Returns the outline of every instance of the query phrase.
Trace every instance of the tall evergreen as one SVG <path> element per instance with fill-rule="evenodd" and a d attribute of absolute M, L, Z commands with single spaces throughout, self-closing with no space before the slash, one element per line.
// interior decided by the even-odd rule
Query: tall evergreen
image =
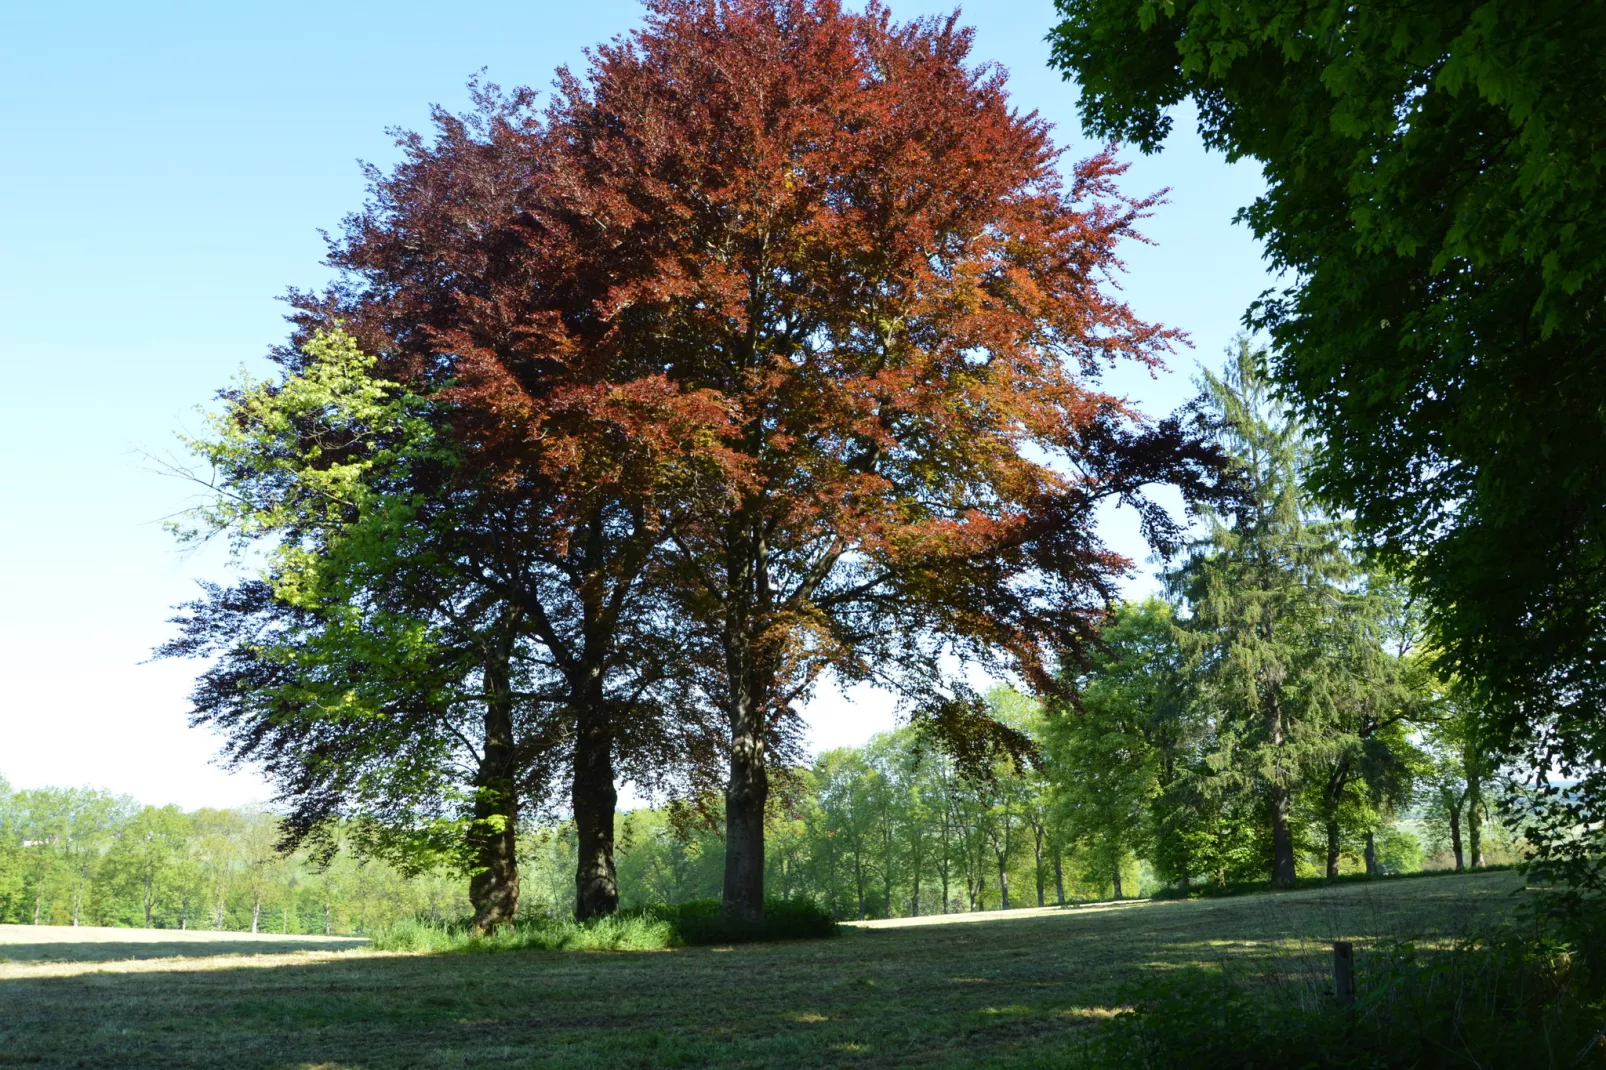
<path fill-rule="evenodd" d="M 1277 407 L 1266 372 L 1265 354 L 1240 337 L 1222 374 L 1203 373 L 1202 384 L 1222 444 L 1234 460 L 1243 498 L 1231 513 L 1207 513 L 1208 531 L 1168 579 L 1188 609 L 1180 624 L 1183 649 L 1191 656 L 1214 737 L 1213 748 L 1199 774 L 1216 795 L 1248 794 L 1262 813 L 1263 846 L 1274 885 L 1293 884 L 1297 846 L 1295 803 L 1301 786 L 1344 745 L 1354 701 L 1357 631 L 1368 611 L 1366 595 L 1354 591 L 1358 569 L 1345 543 L 1343 522 L 1324 511 L 1304 485 L 1312 446 L 1302 426 Z"/>

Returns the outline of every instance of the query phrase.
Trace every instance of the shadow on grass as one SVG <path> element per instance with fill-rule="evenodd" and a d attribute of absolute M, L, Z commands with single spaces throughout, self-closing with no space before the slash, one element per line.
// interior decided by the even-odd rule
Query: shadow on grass
<path fill-rule="evenodd" d="M 1511 880 L 1469 878 L 1449 900 L 1406 890 L 1357 897 L 1346 891 L 1043 916 L 976 924 L 860 932 L 839 940 L 686 949 L 664 953 L 524 953 L 493 955 L 340 955 L 318 961 L 242 962 L 87 966 L 68 977 L 20 966 L 0 986 L 0 1066 L 307 1068 L 674 1066 L 733 1067 L 887 1066 L 1024 1068 L 1063 1065 L 1086 1026 L 1109 1015 L 1133 979 L 1231 959 L 1257 977 L 1274 967 L 1315 979 L 1323 968 L 1321 941 L 1338 932 L 1368 935 L 1457 928 L 1466 916 L 1502 907 Z M 225 955 L 256 948 L 229 943 Z"/>
<path fill-rule="evenodd" d="M 0 943 L 0 962 L 43 963 L 108 962 L 169 958 L 202 958 L 283 954 L 304 951 L 338 951 L 367 946 L 368 940 L 360 938 L 342 939 L 336 938 L 300 939 L 290 936 L 279 939 L 234 940 L 224 939 L 146 940 L 114 940 L 102 939 L 80 942 L 53 941 Z"/>

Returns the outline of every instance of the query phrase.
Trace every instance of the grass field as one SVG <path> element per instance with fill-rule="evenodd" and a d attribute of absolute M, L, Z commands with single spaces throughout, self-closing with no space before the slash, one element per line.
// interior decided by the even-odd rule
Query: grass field
<path fill-rule="evenodd" d="M 1058 1065 L 1082 1028 L 1111 1013 L 1123 985 L 1145 973 L 1197 964 L 1306 978 L 1322 971 L 1332 939 L 1450 938 L 1507 916 L 1519 878 L 1509 872 L 1392 882 L 1207 901 L 1143 903 L 865 924 L 835 940 L 656 952 L 432 955 L 332 949 L 314 937 L 289 951 L 273 938 L 216 943 L 210 957 L 185 957 L 206 943 L 88 941 L 28 939 L 27 927 L 5 927 L 0 960 L 0 1066 L 292 1068 L 786 1066 L 1044 1067 Z"/>

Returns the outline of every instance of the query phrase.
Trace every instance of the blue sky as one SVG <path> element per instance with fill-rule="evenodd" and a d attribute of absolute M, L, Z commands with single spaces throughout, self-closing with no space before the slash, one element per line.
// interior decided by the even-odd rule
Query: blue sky
<path fill-rule="evenodd" d="M 386 128 L 424 126 L 431 102 L 463 107 L 466 80 L 483 66 L 493 81 L 546 88 L 557 65 L 582 65 L 582 49 L 634 26 L 641 9 L 624 0 L 565 3 L 84 3 L 59 1 L 1 7 L 0 182 L 0 503 L 0 773 L 15 786 L 93 784 L 157 804 L 228 805 L 268 796 L 260 780 L 210 766 L 215 740 L 185 726 L 191 664 L 141 664 L 168 632 L 169 606 L 190 596 L 196 578 L 229 576 L 220 554 L 180 555 L 161 524 L 190 498 L 185 485 L 153 470 L 144 455 L 170 453 L 175 430 L 195 426 L 194 410 L 242 366 L 262 374 L 266 349 L 283 336 L 283 289 L 325 282 L 319 228 L 332 228 L 364 198 L 358 158 L 387 166 L 396 155 Z M 1252 238 L 1230 218 L 1260 190 L 1258 173 L 1203 154 L 1185 119 L 1163 155 L 1133 160 L 1125 189 L 1140 194 L 1171 186 L 1170 200 L 1144 228 L 1156 245 L 1128 249 L 1125 292 L 1143 316 L 1189 331 L 1196 345 L 1160 380 L 1129 374 L 1113 381 L 1155 413 L 1186 398 L 1194 360 L 1215 362 L 1249 302 L 1270 284 Z M 963 13 L 977 29 L 976 56 L 1006 65 L 1017 105 L 1050 118 L 1073 159 L 1094 150 L 1075 124 L 1075 87 L 1045 67 L 1053 6 L 1046 0 L 990 0 Z M 825 693 L 811 708 L 816 746 L 857 742 L 892 722 L 885 700 Z M 897 1 L 897 18 L 952 11 L 952 4 Z M 1112 519 L 1110 540 L 1141 559 L 1129 522 Z"/>

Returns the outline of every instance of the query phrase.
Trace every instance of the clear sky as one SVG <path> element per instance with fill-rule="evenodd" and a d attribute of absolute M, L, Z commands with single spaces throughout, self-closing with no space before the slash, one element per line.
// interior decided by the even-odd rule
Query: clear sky
<path fill-rule="evenodd" d="M 445 5 L 398 0 L 119 3 L 59 0 L 0 5 L 0 153 L 0 504 L 0 773 L 16 787 L 89 784 L 156 804 L 231 805 L 269 796 L 260 779 L 211 766 L 216 740 L 185 725 L 192 664 L 145 662 L 152 647 L 169 635 L 170 606 L 191 596 L 198 577 L 229 578 L 220 554 L 180 555 L 161 522 L 186 504 L 191 492 L 142 458 L 171 451 L 173 435 L 241 367 L 264 373 L 263 353 L 284 334 L 282 291 L 326 281 L 319 228 L 332 228 L 364 198 L 358 158 L 386 166 L 397 157 L 386 128 L 424 126 L 431 103 L 463 107 L 467 77 L 484 67 L 493 81 L 546 88 L 557 65 L 582 65 L 582 49 L 634 26 L 640 10 L 632 0 Z M 1215 362 L 1250 301 L 1270 284 L 1251 237 L 1230 219 L 1261 188 L 1258 173 L 1203 154 L 1185 120 L 1165 154 L 1134 160 L 1125 188 L 1139 194 L 1171 186 L 1171 199 L 1144 228 L 1156 245 L 1128 249 L 1125 291 L 1142 315 L 1188 331 L 1196 343 L 1161 380 L 1122 376 L 1119 387 L 1158 414 L 1186 398 L 1195 359 Z M 1049 0 L 987 0 L 963 13 L 977 29 L 976 56 L 1006 65 L 1017 105 L 1050 117 L 1074 158 L 1092 151 L 1075 123 L 1075 88 L 1046 67 Z M 817 747 L 856 743 L 892 723 L 889 705 L 873 696 L 824 694 L 809 710 Z M 898 18 L 953 10 L 928 0 L 892 0 Z M 1108 537 L 1141 561 L 1130 523 L 1114 520 Z"/>

